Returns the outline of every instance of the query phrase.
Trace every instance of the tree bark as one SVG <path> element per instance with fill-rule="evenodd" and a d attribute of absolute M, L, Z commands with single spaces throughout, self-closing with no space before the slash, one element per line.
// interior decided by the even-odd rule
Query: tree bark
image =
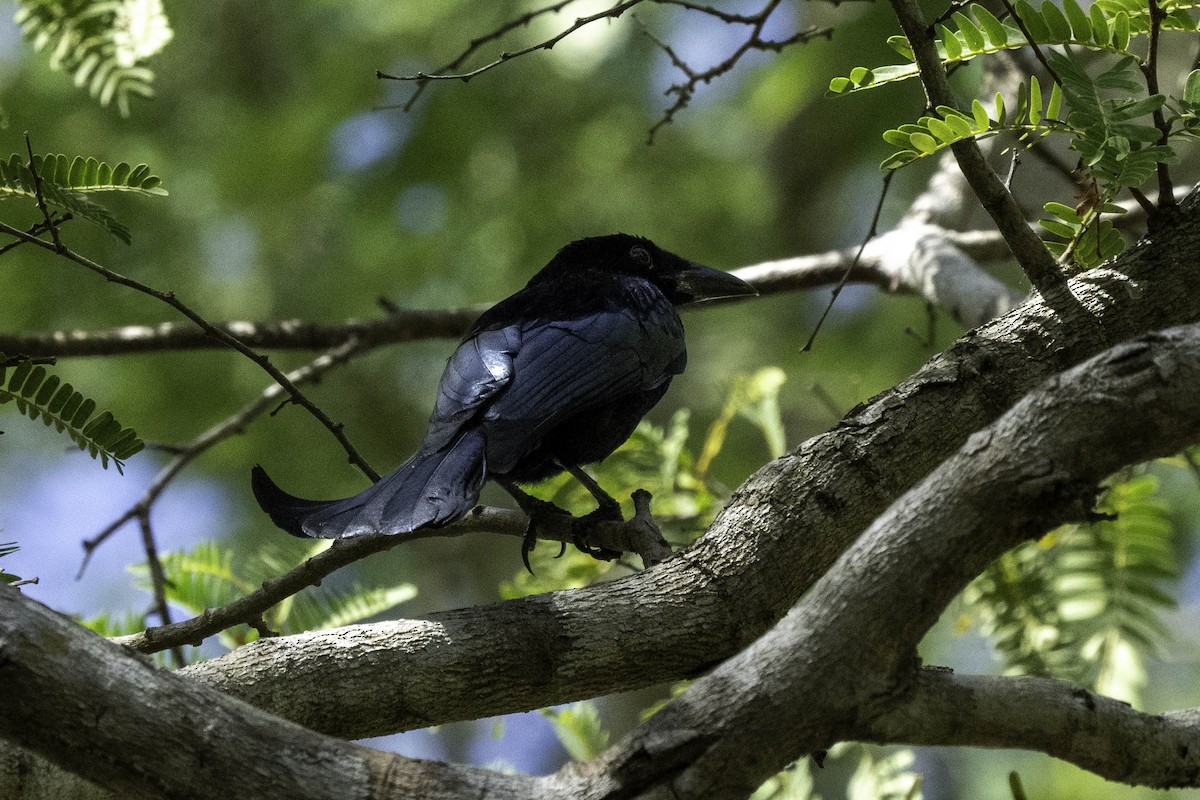
<path fill-rule="evenodd" d="M 0 588 L 0 683 L 22 701 L 0 712 L 0 735 L 125 796 L 221 798 L 235 792 L 254 798 L 410 797 L 447 798 L 671 798 L 690 800 L 745 797 L 763 780 L 799 756 L 859 732 L 884 740 L 944 736 L 965 686 L 933 680 L 916 668 L 915 646 L 947 604 L 991 560 L 1018 542 L 1088 513 L 1098 480 L 1122 466 L 1175 451 L 1200 439 L 1200 324 L 1124 343 L 1043 384 L 990 427 L 980 431 L 878 519 L 786 617 L 752 645 L 722 664 L 619 744 L 589 763 L 570 765 L 554 776 L 539 778 L 405 759 L 340 741 L 276 717 L 177 674 L 161 670 L 6 587 Z M 1200 712 L 1179 713 L 1165 724 L 1135 712 L 1119 713 L 1083 692 L 1083 711 L 1047 706 L 1048 713 L 1025 715 L 1021 746 L 1046 748 L 1116 779 L 1162 786 L 1200 783 Z M 1073 746 L 1051 745 L 1057 730 L 1080 717 L 1090 739 Z M 977 742 L 975 731 L 998 703 L 992 690 L 989 706 L 963 714 L 964 740 Z M 994 680 L 974 679 L 977 694 L 995 688 Z M 367 661 L 369 654 L 355 648 L 353 658 Z"/>

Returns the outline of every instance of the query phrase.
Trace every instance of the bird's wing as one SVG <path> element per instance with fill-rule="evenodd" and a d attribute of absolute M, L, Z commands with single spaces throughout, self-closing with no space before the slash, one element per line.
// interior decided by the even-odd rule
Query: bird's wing
<path fill-rule="evenodd" d="M 465 423 L 477 416 L 481 407 L 512 381 L 513 359 L 523 340 L 521 326 L 509 325 L 500 328 L 476 332 L 464 341 L 450 358 L 439 382 L 437 397 L 422 451 L 427 452 L 436 451 L 447 445 L 454 439 Z"/>
<path fill-rule="evenodd" d="M 578 319 L 544 322 L 525 327 L 518 350 L 512 357 L 511 380 L 490 400 L 484 413 L 489 469 L 503 475 L 560 421 L 634 393 L 652 390 L 682 371 L 686 360 L 681 322 L 665 298 L 660 307 L 652 307 L 650 314 L 614 308 Z"/>
<path fill-rule="evenodd" d="M 641 299 L 645 302 L 639 310 L 607 303 L 602 310 L 571 319 L 524 319 L 473 332 L 451 356 L 443 373 L 422 452 L 433 452 L 451 444 L 466 426 L 479 420 L 487 430 L 489 471 L 504 473 L 561 420 L 629 394 L 654 389 L 684 369 L 685 355 L 682 324 L 670 303 L 656 292 Z"/>

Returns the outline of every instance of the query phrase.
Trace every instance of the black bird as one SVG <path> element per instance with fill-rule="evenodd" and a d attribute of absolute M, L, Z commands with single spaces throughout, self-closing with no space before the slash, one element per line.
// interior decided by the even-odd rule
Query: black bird
<path fill-rule="evenodd" d="M 402 534 L 455 521 L 475 506 L 485 480 L 491 478 L 522 500 L 517 484 L 534 482 L 566 470 L 588 483 L 580 465 L 601 461 L 623 443 L 687 364 L 683 328 L 675 306 L 716 298 L 754 294 L 752 286 L 729 274 L 697 265 L 660 248 L 645 238 L 620 234 L 581 239 L 566 246 L 519 291 L 482 314 L 449 360 L 439 384 L 436 403 L 421 448 L 397 470 L 354 497 L 330 501 L 303 500 L 283 492 L 257 465 L 252 472 L 252 488 L 260 505 L 281 529 L 300 537 L 339 538 L 371 533 Z M 602 506 L 616 504 L 592 483 L 588 486 Z"/>

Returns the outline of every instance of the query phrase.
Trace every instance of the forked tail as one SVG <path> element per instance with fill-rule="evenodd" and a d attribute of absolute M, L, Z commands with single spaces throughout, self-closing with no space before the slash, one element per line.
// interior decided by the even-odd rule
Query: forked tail
<path fill-rule="evenodd" d="M 476 504 L 486 476 L 483 433 L 477 429 L 467 431 L 448 447 L 432 452 L 420 451 L 395 471 L 359 494 L 342 500 L 316 501 L 297 498 L 283 491 L 271 480 L 260 465 L 252 469 L 252 489 L 259 504 L 277 526 L 296 536 L 311 538 L 344 538 L 372 533 L 403 534 L 428 526 L 436 527 L 458 520 Z"/>

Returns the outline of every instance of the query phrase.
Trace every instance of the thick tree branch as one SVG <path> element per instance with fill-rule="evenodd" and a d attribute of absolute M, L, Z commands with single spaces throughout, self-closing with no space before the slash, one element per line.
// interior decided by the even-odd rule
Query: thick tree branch
<path fill-rule="evenodd" d="M 1125 703 L 1092 693 L 1076 685 L 1048 678 L 958 675 L 942 670 L 922 670 L 902 700 L 877 718 L 866 720 L 853 736 L 862 740 L 921 745 L 945 745 L 1036 750 L 1070 762 L 1113 781 L 1164 786 L 1195 786 L 1200 765 L 1200 708 L 1159 714 L 1140 713 Z"/>
<path fill-rule="evenodd" d="M 258 798 L 346 796 L 460 798 L 676 798 L 682 800 L 741 798 L 795 757 L 857 732 L 879 717 L 902 729 L 916 705 L 945 727 L 950 705 L 942 698 L 940 717 L 927 680 L 915 666 L 915 646 L 947 604 L 989 561 L 1017 542 L 1087 513 L 1098 479 L 1124 465 L 1175 451 L 1200 439 L 1200 326 L 1193 325 L 1124 343 L 1046 382 L 991 426 L 973 435 L 956 453 L 881 515 L 780 624 L 694 685 L 620 744 L 587 764 L 571 765 L 548 779 L 498 775 L 485 770 L 411 761 L 323 737 L 150 666 L 7 588 L 0 588 L 0 681 L 27 701 L 0 712 L 0 734 L 114 790 L 174 797 L 221 797 L 229 774 L 241 775 L 240 788 Z M 1187 712 L 1138 746 L 1127 741 L 1154 721 L 1139 714 L 1116 715 L 1083 697 L 1075 716 L 1087 715 L 1086 743 L 1053 746 L 1060 756 L 1083 752 L 1079 762 L 1120 780 L 1164 786 L 1200 783 L 1200 727 Z M 1042 729 L 1033 746 L 1045 744 L 1050 731 Z M 1174 758 L 1162 760 L 1163 748 L 1174 746 Z M 354 669 L 345 661 L 339 683 Z"/>
<path fill-rule="evenodd" d="M 407 759 L 320 735 L 152 665 L 6 586 L 0 585 L 0 682 L 9 698 L 0 711 L 0 737 L 45 755 L 61 767 L 107 787 L 119 798 L 136 797 L 223 800 L 236 796 L 266 800 L 341 800 L 348 797 L 387 800 L 417 797 L 435 799 L 486 797 L 498 800 L 526 800 L 539 780 L 521 775 L 505 776 L 483 769 Z M 98 796 L 93 787 L 75 784 L 70 795 L 50 788 L 50 798 Z"/>
<path fill-rule="evenodd" d="M 910 693 L 917 681 L 916 646 L 952 599 L 995 558 L 1020 542 L 1089 515 L 1099 481 L 1123 466 L 1170 454 L 1200 440 L 1200 325 L 1189 325 L 1123 343 L 1043 383 L 996 422 L 975 434 L 955 453 L 880 516 L 815 585 L 785 619 L 755 643 L 714 670 L 592 766 L 633 785 L 661 784 L 678 800 L 741 799 L 792 760 L 854 733 L 855 724 L 879 716 Z M 1118 729 L 1116 742 L 1099 742 L 1090 761 L 1122 781 L 1163 786 L 1200 784 L 1200 728 L 1190 730 L 1188 748 L 1164 764 L 1150 760 L 1162 752 L 1156 741 L 1145 752 L 1122 740 L 1129 731 Z M 680 773 L 677 752 L 700 754 Z"/>

